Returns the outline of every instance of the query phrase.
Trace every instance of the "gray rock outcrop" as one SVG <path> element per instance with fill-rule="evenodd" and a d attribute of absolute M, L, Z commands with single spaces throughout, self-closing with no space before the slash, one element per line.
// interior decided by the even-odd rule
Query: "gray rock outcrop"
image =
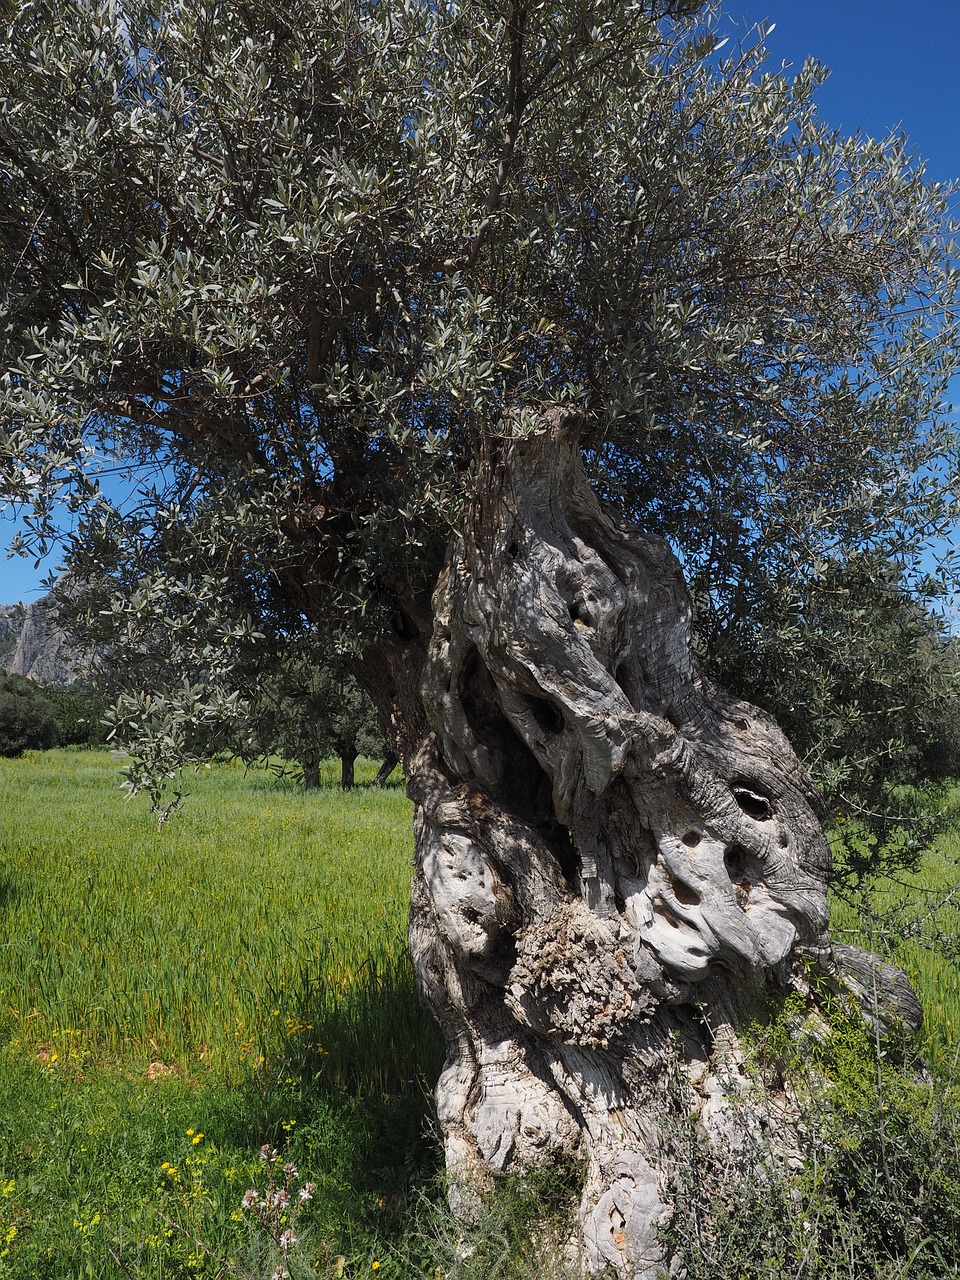
<path fill-rule="evenodd" d="M 0 605 L 0 670 L 8 670 L 14 655 L 23 625 L 24 608 L 21 604 Z"/>
<path fill-rule="evenodd" d="M 65 685 L 82 678 L 82 670 L 76 658 L 72 653 L 67 639 L 52 615 L 50 595 L 27 605 L 13 605 L 0 607 L 0 665 L 11 674 L 21 675 L 43 684 Z"/>

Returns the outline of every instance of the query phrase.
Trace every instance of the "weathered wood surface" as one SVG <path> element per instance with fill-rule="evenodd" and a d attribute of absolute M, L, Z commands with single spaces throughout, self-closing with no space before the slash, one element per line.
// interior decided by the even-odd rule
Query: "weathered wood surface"
<path fill-rule="evenodd" d="M 455 544 L 435 595 L 435 624 L 422 685 L 430 731 L 407 768 L 415 809 L 417 853 L 410 935 L 419 986 L 444 1029 L 449 1054 L 437 1094 L 449 1168 L 464 1212 L 490 1172 L 573 1160 L 587 1169 L 578 1223 L 569 1250 L 584 1272 L 611 1266 L 622 1276 L 651 1277 L 664 1260 L 657 1227 L 669 1214 L 670 1116 L 677 1107 L 676 1060 L 705 1138 L 735 1145 L 761 1126 L 786 1153 L 796 1148 L 787 1099 L 757 1090 L 746 1069 L 737 1028 L 764 1000 L 810 989 L 809 972 L 843 975 L 830 953 L 826 888 L 829 860 L 817 795 L 783 735 L 769 716 L 718 691 L 699 676 L 690 654 L 690 603 L 679 565 L 665 543 L 618 522 L 602 509 L 582 472 L 573 419 L 556 410 L 541 436 L 492 444 L 472 525 Z M 846 956 L 854 990 L 867 999 L 878 990 L 877 971 Z M 888 972 L 878 986 L 898 987 Z"/>

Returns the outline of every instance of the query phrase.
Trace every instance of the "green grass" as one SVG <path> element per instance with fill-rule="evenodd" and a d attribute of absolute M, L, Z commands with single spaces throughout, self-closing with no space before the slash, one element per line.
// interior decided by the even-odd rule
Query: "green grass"
<path fill-rule="evenodd" d="M 960 1059 L 960 927 L 960 910 L 951 904 L 939 906 L 960 883 L 960 826 L 955 826 L 939 838 L 935 847 L 925 854 L 917 871 L 902 873 L 874 892 L 873 899 L 878 915 L 894 908 L 900 915 L 899 937 L 885 939 L 876 937 L 868 914 L 840 901 L 833 901 L 831 927 L 837 939 L 880 951 L 885 943 L 896 942 L 892 959 L 908 973 L 924 1009 L 924 1024 L 920 1045 L 922 1054 L 935 1071 L 956 1081 Z M 927 941 L 912 936 L 921 922 Z"/>
<path fill-rule="evenodd" d="M 227 1274 L 191 1238 L 237 1258 L 256 1246 L 236 1212 L 243 1190 L 263 1174 L 257 1153 L 264 1140 L 291 1150 L 320 1190 L 310 1210 L 316 1265 L 346 1255 L 346 1274 L 363 1273 L 401 1197 L 436 1171 L 436 1147 L 425 1133 L 428 1088 L 443 1061 L 438 1033 L 417 1002 L 405 938 L 412 851 L 409 805 L 398 787 L 344 794 L 329 788 L 307 795 L 265 773 L 224 765 L 200 773 L 182 813 L 159 831 L 144 802 L 125 800 L 117 787 L 117 763 L 107 753 L 51 752 L 0 764 L 0 1277 L 134 1275 L 151 1278 Z M 359 772 L 361 782 L 376 768 L 370 761 Z"/>
<path fill-rule="evenodd" d="M 279 1254 L 239 1207 L 245 1189 L 266 1185 L 261 1143 L 292 1159 L 317 1191 L 303 1212 L 291 1276 L 305 1279 L 443 1277 L 453 1280 L 560 1276 L 541 1217 L 543 1194 L 508 1190 L 478 1226 L 472 1254 L 464 1253 L 457 1226 L 436 1205 L 440 1161 L 427 1093 L 441 1066 L 440 1036 L 416 999 L 405 937 L 412 850 L 409 807 L 399 786 L 340 794 L 330 761 L 321 791 L 307 795 L 269 773 L 221 764 L 197 776 L 183 811 L 158 831 L 145 802 L 125 800 L 117 786 L 118 762 L 107 753 L 57 751 L 0 763 L 0 1280 L 183 1280 L 270 1277 Z M 953 962 L 911 942 L 901 953 L 927 1009 L 925 1050 L 943 1082 L 955 1082 L 960 1026 L 960 982 Z M 885 900 L 913 909 L 954 882 L 960 832 L 929 856 L 910 887 L 890 887 Z M 928 1123 L 922 1100 L 910 1103 L 904 1133 L 960 1132 L 960 1114 L 937 1109 L 956 1084 L 939 1092 Z M 889 1127 L 898 1112 L 866 1100 L 866 1123 L 885 1116 L 884 1161 L 900 1139 Z M 837 906 L 836 924 L 864 943 L 863 918 Z M 944 929 L 960 937 L 960 916 L 947 914 Z M 365 762 L 358 780 L 370 780 L 376 762 Z M 916 1156 L 923 1178 L 930 1158 Z"/>
<path fill-rule="evenodd" d="M 422 1042 L 426 1024 L 416 1007 L 405 939 L 412 848 L 408 804 L 399 788 L 344 794 L 329 788 L 310 795 L 279 787 L 271 774 L 223 765 L 201 773 L 182 813 L 158 831 L 143 801 L 125 802 L 116 788 L 116 765 L 106 753 L 52 753 L 1 763 L 0 810 L 6 815 L 0 838 L 0 1006 L 7 1038 L 51 1059 L 149 1061 L 195 1070 L 201 1065 L 231 1071 L 272 1051 L 285 1036 L 325 1057 L 339 1084 L 362 1082 L 372 1092 L 395 1092 L 410 1063 L 431 1064 L 435 1041 Z M 366 1024 L 370 999 L 375 1000 L 381 1053 L 371 1061 Z"/>

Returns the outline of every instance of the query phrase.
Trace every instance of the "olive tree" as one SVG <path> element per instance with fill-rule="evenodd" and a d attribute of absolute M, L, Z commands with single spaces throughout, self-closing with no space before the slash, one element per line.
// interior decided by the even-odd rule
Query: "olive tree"
<path fill-rule="evenodd" d="M 945 475 L 957 453 L 940 401 L 956 355 L 944 192 L 927 186 L 901 140 L 843 139 L 819 124 L 813 99 L 823 71 L 766 72 L 761 43 L 721 48 L 715 15 L 686 0 L 514 0 L 438 5 L 407 1 L 84 0 L 67 7 L 17 0 L 5 17 L 0 138 L 4 379 L 0 393 L 4 493 L 27 508 L 27 547 L 54 537 L 68 507 L 67 558 L 76 581 L 88 582 L 87 634 L 106 633 L 118 692 L 114 729 L 134 754 L 130 785 L 152 789 L 249 715 L 252 685 L 305 636 L 344 652 L 405 766 L 417 840 L 409 937 L 421 992 L 443 1027 L 448 1055 L 436 1098 L 455 1195 L 464 1213 L 492 1171 L 574 1161 L 583 1167 L 583 1197 L 569 1247 L 584 1268 L 651 1277 L 662 1261 L 658 1224 L 668 1213 L 677 1071 L 708 1140 L 747 1146 L 762 1128 L 786 1155 L 802 1144 L 783 1080 L 758 1090 L 744 1065 L 741 1025 L 789 996 L 828 1020 L 824 993 L 870 992 L 882 1023 L 916 1013 L 899 973 L 828 939 L 828 856 L 816 790 L 772 718 L 703 677 L 693 653 L 690 585 L 703 610 L 746 614 L 763 592 L 855 547 L 888 561 L 907 588 L 927 537 L 956 514 Z"/>
<path fill-rule="evenodd" d="M 340 789 L 351 790 L 355 783 L 355 762 L 360 754 L 384 758 L 390 754 L 378 729 L 375 708 L 343 664 L 328 654 L 313 655 L 301 645 L 300 650 L 289 654 L 247 694 L 246 701 L 251 713 L 249 721 L 235 726 L 232 743 L 217 742 L 218 747 L 229 745 L 238 757 L 256 760 L 276 754 L 299 763 L 305 788 L 310 791 L 320 786 L 320 761 L 331 754 L 340 761 Z"/>

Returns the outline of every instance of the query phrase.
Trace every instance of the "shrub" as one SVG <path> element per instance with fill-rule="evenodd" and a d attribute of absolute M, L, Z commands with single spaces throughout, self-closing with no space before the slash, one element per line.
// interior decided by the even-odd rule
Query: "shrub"
<path fill-rule="evenodd" d="M 77 687 L 44 688 L 42 697 L 51 705 L 57 724 L 58 734 L 57 744 L 61 746 L 96 746 L 105 743 L 107 730 L 102 721 L 104 706 L 102 700 L 89 690 Z"/>
<path fill-rule="evenodd" d="M 898 1280 L 908 1274 L 915 1280 L 939 1280 L 960 1270 L 960 1104 L 953 1081 L 930 1079 L 911 1056 L 909 1046 L 879 1045 L 869 1025 L 857 1018 L 838 1016 L 827 1037 L 783 1038 L 783 1027 L 771 1026 L 756 1047 L 758 1061 L 807 1072 L 807 1087 L 792 1095 L 791 1105 L 804 1107 L 807 1140 L 802 1159 L 779 1150 L 766 1133 L 734 1150 L 709 1145 L 691 1121 L 678 1120 L 677 1149 L 682 1155 L 671 1191 L 676 1215 L 665 1232 L 666 1242 L 686 1280 L 824 1280 Z"/>
<path fill-rule="evenodd" d="M 53 708 L 31 681 L 19 676 L 8 676 L 0 679 L 0 756 L 15 757 L 30 749 L 47 749 L 56 745 L 58 738 L 57 724 Z"/>

